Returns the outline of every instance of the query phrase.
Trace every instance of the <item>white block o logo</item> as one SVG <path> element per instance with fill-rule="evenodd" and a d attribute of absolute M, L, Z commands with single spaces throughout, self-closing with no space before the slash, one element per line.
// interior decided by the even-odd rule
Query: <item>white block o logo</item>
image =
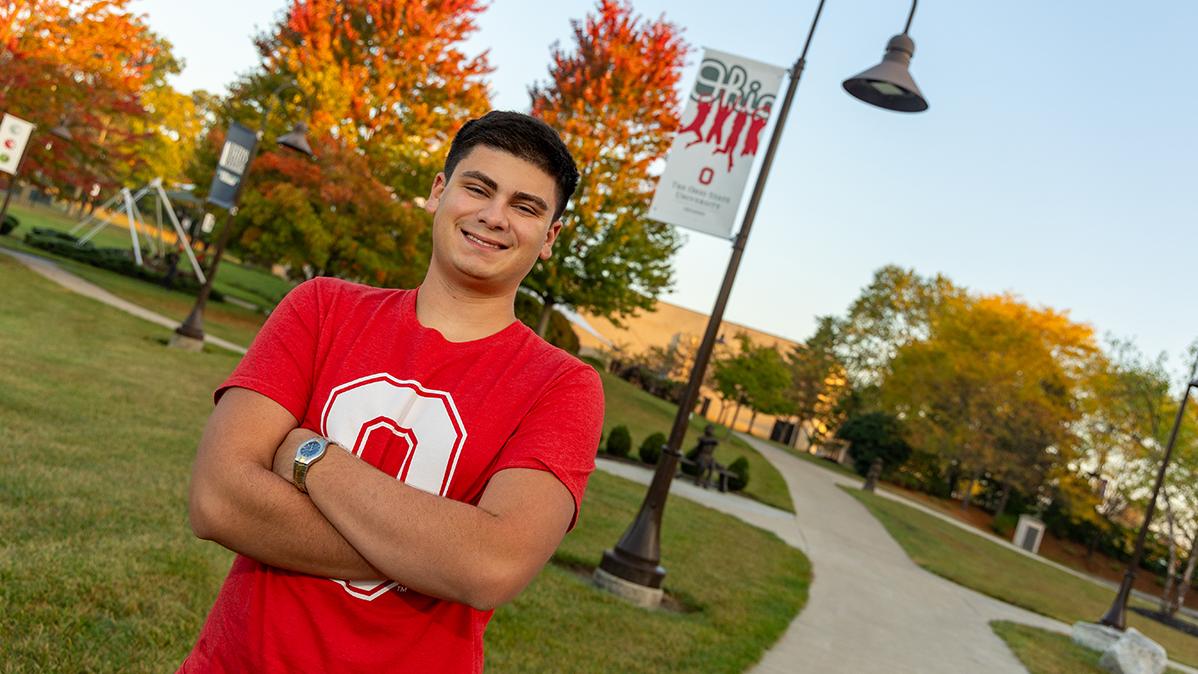
<path fill-rule="evenodd" d="M 441 496 L 446 495 L 467 434 L 451 395 L 447 392 L 428 389 L 416 381 L 400 380 L 385 373 L 377 373 L 332 388 L 321 416 L 321 434 L 360 457 L 374 433 L 389 433 L 407 447 L 399 464 L 388 463 L 386 470 L 408 485 Z M 371 601 L 399 584 L 386 580 L 347 581 L 332 578 L 354 597 Z"/>

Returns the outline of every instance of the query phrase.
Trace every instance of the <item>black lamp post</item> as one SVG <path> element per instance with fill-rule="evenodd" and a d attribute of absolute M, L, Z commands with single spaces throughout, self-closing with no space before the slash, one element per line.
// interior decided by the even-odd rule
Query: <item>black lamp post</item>
<path fill-rule="evenodd" d="M 1191 388 L 1198 388 L 1198 360 L 1196 360 L 1190 373 L 1156 478 L 1154 488 L 1146 509 L 1145 516 L 1138 534 L 1132 558 L 1129 562 L 1119 588 L 1111 606 L 1103 617 L 1099 620 L 1100 624 L 1120 630 L 1126 630 L 1126 608 L 1137 572 L 1142 559 L 1147 533 L 1155 512 L 1157 499 L 1162 488 L 1165 475 L 1183 419 Z"/>
<path fill-rule="evenodd" d="M 203 323 L 204 310 L 212 289 L 216 272 L 233 229 L 233 220 L 237 211 L 237 205 L 230 208 L 223 227 L 217 240 L 205 283 L 201 286 L 193 308 L 183 323 L 177 328 L 170 342 L 171 346 L 199 351 L 202 347 L 204 338 Z M 278 145 L 294 150 L 310 157 L 315 156 L 306 138 L 307 124 L 300 120 L 290 132 L 275 139 Z M 300 91 L 295 82 L 287 82 L 275 89 L 269 97 L 269 105 L 263 109 L 256 134 L 260 142 L 269 115 L 275 108 L 279 94 L 288 89 L 293 88 Z M 248 171 L 258 151 L 258 143 L 254 143 L 245 171 L 240 178 L 243 186 L 248 176 Z"/>
<path fill-rule="evenodd" d="M 734 241 L 731 258 L 677 412 L 667 444 L 658 462 L 652 481 L 637 515 L 614 548 L 605 551 L 594 579 L 599 585 L 643 605 L 654 605 L 660 600 L 662 583 L 667 571 L 660 564 L 660 530 L 663 511 L 681 454 L 680 450 L 716 339 L 725 309 L 783 129 L 806 61 L 806 56 L 824 5 L 824 0 L 820 0 L 800 56 L 789 72 L 789 84 L 746 211 L 743 224 Z M 915 47 L 907 34 L 917 4 L 915 0 L 903 34 L 893 38 L 882 63 L 845 82 L 844 87 L 851 94 L 870 104 L 887 109 L 904 112 L 922 111 L 928 107 L 906 68 Z M 858 81 L 865 81 L 872 92 L 864 96 L 859 93 Z"/>

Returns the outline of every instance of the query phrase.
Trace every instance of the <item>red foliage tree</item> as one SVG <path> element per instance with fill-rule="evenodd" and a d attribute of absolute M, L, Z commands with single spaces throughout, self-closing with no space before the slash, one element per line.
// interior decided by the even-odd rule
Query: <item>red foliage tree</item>
<path fill-rule="evenodd" d="M 656 182 L 647 172 L 651 164 L 666 154 L 679 123 L 680 106 L 676 89 L 687 49 L 678 28 L 662 19 L 646 21 L 634 14 L 630 4 L 609 0 L 599 0 L 594 13 L 574 23 L 574 46 L 570 51 L 554 45 L 548 82 L 531 87 L 532 112 L 560 131 L 580 168 L 580 185 L 564 217 L 566 223 L 556 245 L 554 257 L 538 265 L 524 284 L 543 300 L 542 333 L 555 304 L 585 310 L 614 319 L 653 307 L 657 295 L 670 286 L 672 275 L 670 259 L 679 244 L 673 227 L 645 218 Z"/>
<path fill-rule="evenodd" d="M 130 0 L 14 0 L 0 4 L 0 109 L 38 124 L 37 136 L 27 150 L 21 175 L 45 187 L 62 189 L 76 195 L 96 183 L 109 187 L 120 182 L 147 159 L 138 149 L 148 135 L 154 111 L 145 101 L 148 92 L 167 87 L 164 77 L 180 69 L 170 52 L 170 45 L 153 34 L 140 16 L 129 11 Z M 73 138 L 70 142 L 52 138 L 47 132 L 61 122 L 67 125 Z"/>

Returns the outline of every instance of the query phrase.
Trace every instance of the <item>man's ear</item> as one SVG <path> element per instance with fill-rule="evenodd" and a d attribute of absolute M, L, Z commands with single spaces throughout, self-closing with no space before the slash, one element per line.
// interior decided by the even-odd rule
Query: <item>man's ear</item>
<path fill-rule="evenodd" d="M 435 212 L 439 204 L 440 198 L 446 186 L 448 179 L 444 172 L 439 172 L 436 176 L 432 185 L 429 196 L 425 202 L 424 209 L 431 214 Z"/>
<path fill-rule="evenodd" d="M 563 225 L 563 221 L 559 218 L 552 223 L 547 230 L 545 242 L 539 254 L 539 258 L 543 260 L 549 259 L 552 254 L 552 248 Z"/>

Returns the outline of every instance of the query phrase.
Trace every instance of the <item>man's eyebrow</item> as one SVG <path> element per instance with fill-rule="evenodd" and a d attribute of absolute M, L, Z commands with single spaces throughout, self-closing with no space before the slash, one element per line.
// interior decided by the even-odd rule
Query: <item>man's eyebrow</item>
<path fill-rule="evenodd" d="M 476 180 L 482 183 L 491 190 L 498 190 L 498 183 L 481 171 L 473 170 L 468 170 L 461 173 L 463 179 L 467 178 Z M 513 195 L 515 199 L 526 201 L 537 207 L 543 212 L 548 211 L 549 207 L 548 203 L 542 198 L 536 195 L 522 191 L 517 192 Z"/>
<path fill-rule="evenodd" d="M 525 192 L 518 192 L 513 196 L 517 199 L 526 201 L 537 207 L 541 212 L 545 212 L 549 210 L 547 202 L 543 199 L 535 195 Z"/>
<path fill-rule="evenodd" d="M 462 178 L 472 178 L 479 181 L 492 190 L 496 190 L 498 187 L 498 183 L 487 175 L 477 170 L 468 170 L 462 173 Z"/>

